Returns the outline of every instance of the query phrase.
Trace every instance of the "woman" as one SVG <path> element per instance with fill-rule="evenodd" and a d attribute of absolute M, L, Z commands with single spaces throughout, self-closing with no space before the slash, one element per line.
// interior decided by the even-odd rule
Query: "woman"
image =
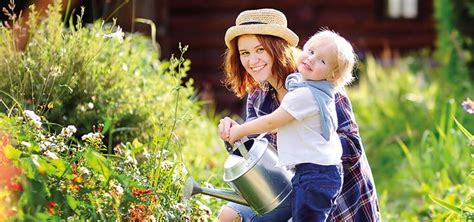
<path fill-rule="evenodd" d="M 248 93 L 246 121 L 271 113 L 277 108 L 287 91 L 283 86 L 287 75 L 296 71 L 296 66 L 293 47 L 297 46 L 299 40 L 296 34 L 287 27 L 287 21 L 285 15 L 279 11 L 272 9 L 245 10 L 236 18 L 236 25 L 228 29 L 225 36 L 225 41 L 228 48 L 225 55 L 224 68 L 226 75 L 226 82 L 238 97 L 242 97 Z M 377 197 L 371 171 L 367 161 L 352 111 L 350 102 L 344 92 L 337 92 L 335 98 L 336 110 L 339 125 L 337 131 L 339 135 L 343 149 L 342 159 L 344 174 L 343 185 L 341 195 L 336 199 L 337 208 L 330 214 L 331 221 L 380 221 L 380 216 Z M 291 205 L 288 197 L 279 207 L 266 214 L 258 216 L 248 207 L 230 202 L 222 208 L 218 217 L 220 221 L 287 221 L 291 216 Z M 228 138 L 230 127 L 238 123 L 226 116 L 219 122 L 219 132 L 222 139 Z M 276 148 L 276 134 L 270 134 L 266 136 Z"/>

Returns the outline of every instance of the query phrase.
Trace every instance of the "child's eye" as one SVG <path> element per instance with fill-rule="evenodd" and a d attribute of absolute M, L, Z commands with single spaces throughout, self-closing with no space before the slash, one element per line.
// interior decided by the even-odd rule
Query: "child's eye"
<path fill-rule="evenodd" d="M 326 64 L 324 59 L 320 59 L 321 63 Z"/>
<path fill-rule="evenodd" d="M 314 51 L 310 49 L 308 49 L 308 53 L 312 55 L 314 54 Z"/>

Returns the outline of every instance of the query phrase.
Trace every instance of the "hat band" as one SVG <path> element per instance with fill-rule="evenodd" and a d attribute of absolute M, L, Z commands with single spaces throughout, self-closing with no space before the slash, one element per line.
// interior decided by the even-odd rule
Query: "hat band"
<path fill-rule="evenodd" d="M 238 24 L 241 25 L 245 25 L 260 24 L 267 24 L 269 23 L 259 22 L 252 21 L 250 22 L 246 22 Z"/>

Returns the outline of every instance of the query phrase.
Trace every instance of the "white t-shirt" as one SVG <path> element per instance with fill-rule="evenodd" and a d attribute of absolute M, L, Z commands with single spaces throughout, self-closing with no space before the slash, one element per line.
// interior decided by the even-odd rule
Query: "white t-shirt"
<path fill-rule="evenodd" d="M 342 148 L 339 137 L 334 128 L 330 127 L 330 137 L 328 142 L 322 136 L 319 106 L 317 104 L 310 89 L 306 87 L 301 87 L 287 93 L 283 99 L 280 106 L 296 119 L 285 126 L 279 128 L 277 134 L 278 154 L 280 161 L 280 165 L 288 168 L 292 168 L 299 163 L 313 163 L 321 165 L 337 165 L 341 162 Z M 335 105 L 333 100 L 329 105 L 330 114 L 335 121 L 337 120 Z"/>

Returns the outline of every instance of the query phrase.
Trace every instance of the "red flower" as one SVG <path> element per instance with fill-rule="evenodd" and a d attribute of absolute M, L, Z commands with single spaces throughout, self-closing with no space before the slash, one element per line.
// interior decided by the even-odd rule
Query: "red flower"
<path fill-rule="evenodd" d="M 77 170 L 75 169 L 77 168 L 76 164 L 73 164 L 71 165 L 72 173 L 77 176 L 78 174 Z"/>
<path fill-rule="evenodd" d="M 48 203 L 48 207 L 53 207 L 53 209 L 56 205 L 57 204 L 53 201 L 51 201 Z"/>
<path fill-rule="evenodd" d="M 7 184 L 7 189 L 13 191 L 23 191 L 23 188 L 21 184 L 20 183 L 10 182 L 8 183 Z"/>
<path fill-rule="evenodd" d="M 49 201 L 47 209 L 48 212 L 53 215 L 54 213 L 55 215 L 55 211 L 54 208 L 56 207 L 56 203 L 53 201 Z"/>
<path fill-rule="evenodd" d="M 0 148 L 2 148 L 8 144 L 9 142 L 9 140 L 8 135 L 4 134 L 5 135 L 2 135 L 1 139 Z"/>

